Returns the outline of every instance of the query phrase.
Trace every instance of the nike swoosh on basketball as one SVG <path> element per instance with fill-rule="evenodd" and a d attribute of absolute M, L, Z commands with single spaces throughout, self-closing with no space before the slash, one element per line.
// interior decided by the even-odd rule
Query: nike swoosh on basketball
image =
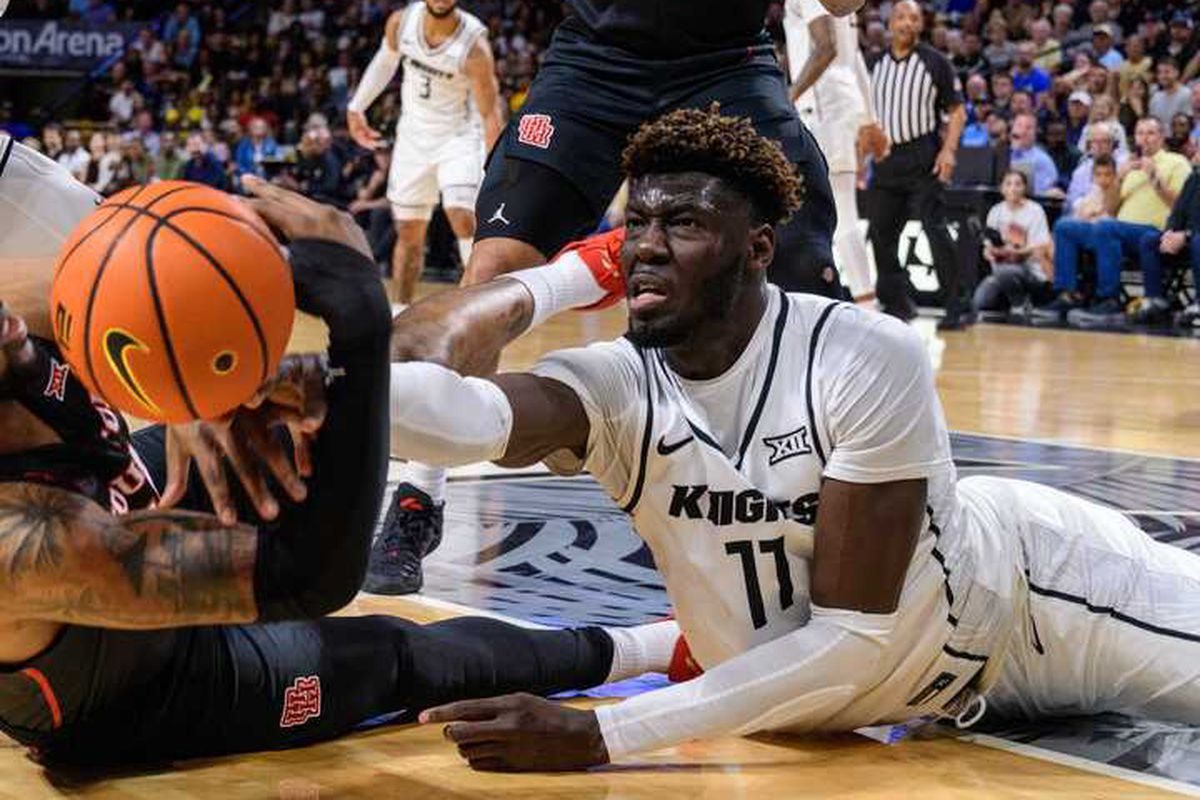
<path fill-rule="evenodd" d="M 111 367 L 126 388 L 133 396 L 154 413 L 161 413 L 160 410 L 145 392 L 133 372 L 128 362 L 127 349 L 132 348 L 148 352 L 146 345 L 124 330 L 118 329 L 109 329 L 105 334 L 103 342 L 107 358 Z"/>
<path fill-rule="evenodd" d="M 656 445 L 656 449 L 659 455 L 665 456 L 671 454 L 690 442 L 696 437 L 690 434 L 686 438 L 671 444 L 667 444 L 665 436 L 660 437 Z"/>

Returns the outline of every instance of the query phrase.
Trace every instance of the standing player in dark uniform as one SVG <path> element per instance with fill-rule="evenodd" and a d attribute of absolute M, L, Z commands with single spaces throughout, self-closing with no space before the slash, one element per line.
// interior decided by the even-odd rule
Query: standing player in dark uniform
<path fill-rule="evenodd" d="M 268 511 L 258 525 L 223 524 L 212 515 L 152 507 L 165 477 L 164 429 L 152 427 L 131 437 L 120 415 L 84 390 L 51 341 L 30 336 L 22 316 L 0 308 L 0 697 L 0 729 L 47 760 L 80 763 L 158 760 L 300 745 L 342 734 L 369 718 L 400 709 L 418 710 L 452 697 L 486 695 L 515 688 L 547 693 L 604 682 L 621 651 L 604 630 L 529 631 L 489 620 L 467 618 L 426 626 L 387 616 L 317 619 L 349 602 L 361 583 L 384 485 L 387 457 L 390 318 L 387 302 L 362 234 L 350 217 L 274 187 L 258 186 L 255 208 L 289 239 L 299 306 L 322 317 L 331 330 L 328 362 L 338 377 L 315 356 L 290 362 L 257 409 L 240 408 L 229 425 L 200 423 L 176 432 L 185 445 L 197 428 L 247 465 L 280 478 Z M 66 205 L 85 213 L 93 201 L 77 183 L 74 196 L 36 191 L 66 175 L 60 167 L 0 135 L 0 249 L 6 269 L 3 293 L 17 299 L 37 329 L 45 330 L 49 272 L 44 262 L 17 275 L 21 241 L 53 238 L 38 211 Z M 269 428 L 283 419 L 302 417 L 311 435 L 304 486 Z M 216 448 L 191 448 L 209 489 L 222 464 Z M 255 517 L 248 499 L 234 496 L 242 519 Z M 211 508 L 196 490 L 184 505 Z"/>
<path fill-rule="evenodd" d="M 779 228 L 779 245 L 769 278 L 783 289 L 840 297 L 842 292 L 831 250 L 836 217 L 825 159 L 794 109 L 772 43 L 763 26 L 768 0 L 567 0 L 568 15 L 558 28 L 521 109 L 510 121 L 490 154 L 476 206 L 476 238 L 464 282 L 472 285 L 518 269 L 539 265 L 568 243 L 591 232 L 621 183 L 620 154 L 631 134 L 644 122 L 681 107 L 707 108 L 716 101 L 723 115 L 748 117 L 760 134 L 779 141 L 804 180 L 804 211 Z M 424 471 L 425 485 L 402 484 L 395 493 L 371 565 L 369 582 L 390 594 L 418 590 L 421 584 L 420 559 L 440 542 L 442 520 L 439 494 L 445 482 Z M 860 7 L 860 0 L 822 0 L 830 11 L 841 16 Z"/>

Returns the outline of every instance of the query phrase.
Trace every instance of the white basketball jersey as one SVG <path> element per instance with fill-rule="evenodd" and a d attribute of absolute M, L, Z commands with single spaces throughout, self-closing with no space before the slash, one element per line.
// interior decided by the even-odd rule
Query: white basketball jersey
<path fill-rule="evenodd" d="M 786 0 L 784 24 L 791 80 L 795 82 L 812 48 L 808 25 L 823 16 L 829 16 L 833 22 L 836 50 L 835 59 L 811 88 L 798 99 L 796 108 L 820 121 L 826 122 L 837 120 L 858 124 L 867 112 L 866 100 L 855 74 L 862 60 L 859 44 L 856 14 L 837 18 L 830 14 L 818 0 Z M 860 67 L 865 71 L 865 63 Z"/>
<path fill-rule="evenodd" d="M 464 63 L 476 41 L 487 33 L 486 26 L 476 17 L 460 9 L 456 10 L 459 26 L 452 36 L 435 48 L 428 46 L 424 33 L 424 23 L 428 12 L 424 2 L 413 2 L 406 11 L 398 35 L 398 51 L 403 58 L 402 103 L 397 129 L 400 133 L 434 139 L 458 136 L 467 128 L 480 129 L 480 117 L 472 96 L 470 80 L 464 71 Z"/>
<path fill-rule="evenodd" d="M 61 244 L 83 218 L 88 216 L 103 201 L 99 195 L 77 180 L 61 165 L 41 154 L 17 142 L 8 135 L 0 132 L 0 263 L 18 260 L 41 260 L 51 265 L 57 258 Z"/>
<path fill-rule="evenodd" d="M 974 513 L 959 506 L 948 437 L 923 344 L 904 324 L 849 305 L 769 288 L 773 299 L 750 344 L 729 371 L 712 381 L 689 382 L 673 373 L 662 350 L 638 348 L 624 340 L 548 355 L 533 371 L 571 385 L 580 396 L 592 426 L 585 466 L 632 517 L 662 573 L 676 616 L 699 665 L 710 667 L 804 625 L 809 617 L 809 567 L 822 478 L 868 483 L 917 478 L 928 480 L 927 514 L 906 580 L 899 613 L 933 614 L 914 637 L 912 655 L 897 669 L 899 698 L 872 693 L 840 722 L 865 725 L 899 705 L 906 719 L 950 701 L 979 674 L 1010 631 L 1015 557 L 1005 542 L 977 541 Z M 561 472 L 580 466 L 569 453 L 558 453 L 546 463 Z M 989 560 L 996 577 L 978 576 L 980 558 Z"/>

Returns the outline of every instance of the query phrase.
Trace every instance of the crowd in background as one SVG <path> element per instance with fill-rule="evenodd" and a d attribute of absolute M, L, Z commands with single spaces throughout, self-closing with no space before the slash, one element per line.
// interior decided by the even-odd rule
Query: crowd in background
<path fill-rule="evenodd" d="M 374 0 L 281 0 L 273 5 L 225 0 L 167 6 L 142 0 L 17 0 L 10 16 L 72 18 L 91 23 L 138 20 L 146 22 L 124 54 L 86 81 L 76 116 L 83 121 L 64 130 L 49 109 L 29 139 L 103 194 L 153 179 L 182 178 L 234 189 L 240 173 L 255 172 L 356 211 L 380 204 L 387 159 L 358 149 L 349 139 L 344 124 L 346 103 L 380 39 L 387 14 L 400 4 Z M 1048 0 L 937 0 L 924 3 L 926 41 L 949 56 L 960 82 L 968 116 L 961 149 L 997 150 L 1024 176 L 1023 194 L 1048 205 L 1054 217 L 1089 221 L 1122 216 L 1122 183 L 1164 153 L 1195 161 L 1200 155 L 1200 40 L 1191 5 L 1153 0 L 1099 0 L 1071 3 Z M 554 0 L 464 0 L 460 5 L 488 23 L 502 94 L 511 111 L 519 108 L 564 7 Z M 989 245 L 988 258 L 995 268 L 1016 250 L 1053 285 L 1054 301 L 1068 311 L 1084 303 L 1063 259 L 1096 249 L 1090 238 L 1059 241 L 1059 223 L 1053 225 L 1054 248 L 1033 249 L 1004 239 Z M 859 15 L 860 42 L 868 62 L 888 46 L 886 24 L 892 0 L 869 0 Z M 371 122 L 388 131 L 400 111 L 397 84 L 371 108 Z M 1167 225 L 1168 208 L 1142 209 L 1137 223 L 1163 231 Z M 1170 160 L 1161 167 L 1174 188 L 1159 199 L 1179 193 L 1187 172 Z M 766 25 L 782 46 L 782 1 L 770 5 Z M 1113 161 L 1116 179 L 1104 187 L 1094 179 L 1097 165 Z M 1153 144 L 1138 133 L 1145 118 L 1158 121 Z M 1121 250 L 1120 256 L 1138 255 L 1141 240 Z M 1108 274 L 1102 291 L 1112 292 Z"/>

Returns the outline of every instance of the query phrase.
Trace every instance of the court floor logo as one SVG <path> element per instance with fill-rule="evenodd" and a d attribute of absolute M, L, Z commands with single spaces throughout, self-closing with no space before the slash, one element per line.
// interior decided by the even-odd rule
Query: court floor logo
<path fill-rule="evenodd" d="M 283 728 L 299 726 L 314 718 L 319 717 L 321 713 L 321 690 L 319 676 L 296 677 L 291 686 L 285 689 L 284 696 L 283 710 L 279 725 Z"/>
<path fill-rule="evenodd" d="M 555 129 L 550 116 L 545 114 L 525 114 L 520 120 L 518 130 L 518 139 L 520 143 L 543 149 L 549 148 Z"/>

